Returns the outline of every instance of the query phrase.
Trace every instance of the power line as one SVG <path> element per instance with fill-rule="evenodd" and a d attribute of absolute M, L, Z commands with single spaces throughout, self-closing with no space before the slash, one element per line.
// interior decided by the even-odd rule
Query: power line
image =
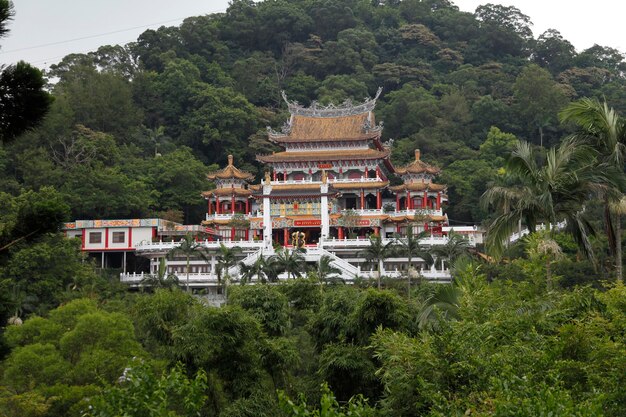
<path fill-rule="evenodd" d="M 76 38 L 32 46 L 10 50 L 4 51 L 0 51 L 0 55 L 5 54 L 41 48 L 50 46 L 54 46 L 62 44 L 74 42 L 82 40 L 95 38 L 123 32 L 149 27 L 155 25 L 169 23 L 186 19 L 188 16 L 169 20 L 142 25 L 124 29 L 92 35 Z M 211 14 L 225 11 L 225 9 L 220 9 L 207 12 L 206 14 Z"/>

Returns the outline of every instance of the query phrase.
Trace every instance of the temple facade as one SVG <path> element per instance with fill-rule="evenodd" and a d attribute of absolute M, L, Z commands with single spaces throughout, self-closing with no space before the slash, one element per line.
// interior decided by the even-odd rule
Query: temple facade
<path fill-rule="evenodd" d="M 255 157 L 267 167 L 262 179 L 256 183 L 252 174 L 237 168 L 235 159 L 229 154 L 227 167 L 207 175 L 214 188 L 203 193 L 207 206 L 202 244 L 211 260 L 209 267 L 204 261 L 193 261 L 190 271 L 181 271 L 183 260 L 168 260 L 168 268 L 172 273 L 191 272 L 191 286 L 210 290 L 217 287 L 216 259 L 221 245 L 240 248 L 239 258 L 244 264 L 250 265 L 261 257 L 273 255 L 278 247 L 302 247 L 307 262 L 315 263 L 324 255 L 332 258 L 333 266 L 339 269 L 346 280 L 373 277 L 376 266 L 368 265 L 361 252 L 370 244 L 369 236 L 378 236 L 385 242 L 402 239 L 410 226 L 414 234 L 427 231 L 421 242 L 425 247 L 447 244 L 450 228 L 443 208 L 447 201 L 446 186 L 435 182 L 439 169 L 423 161 L 419 150 L 415 151 L 413 161 L 405 166 L 395 167 L 390 160 L 391 144 L 381 141 L 383 125 L 376 122 L 374 112 L 380 89 L 375 97 L 357 104 L 347 101 L 341 105 L 321 106 L 314 102 L 307 108 L 284 97 L 291 115 L 280 131 L 268 130 L 269 140 L 281 147 L 281 151 Z M 136 253 L 151 259 L 151 272 L 155 272 L 159 262 L 177 243 L 152 240 L 136 246 Z M 446 281 L 451 278 L 442 261 L 428 266 L 417 258 L 413 272 L 433 281 Z M 409 273 L 406 258 L 396 257 L 386 260 L 383 265 L 384 276 L 399 277 Z M 460 227 L 453 230 L 464 235 L 472 246 L 479 242 L 482 236 L 475 227 Z M 123 274 L 122 281 L 136 285 L 142 278 L 136 274 Z M 237 280 L 239 266 L 235 265 L 227 273 Z"/>
<path fill-rule="evenodd" d="M 420 160 L 420 151 L 415 151 L 415 161 L 404 167 L 394 167 L 389 159 L 390 148 L 381 141 L 382 124 L 376 124 L 374 112 L 377 96 L 360 104 L 345 103 L 341 106 L 320 107 L 314 103 L 308 108 L 286 100 L 291 115 L 280 133 L 269 129 L 269 139 L 285 149 L 281 152 L 257 156 L 257 160 L 266 165 L 266 173 L 260 184 L 248 184 L 253 176 L 236 169 L 231 155 L 227 167 L 208 176 L 218 187 L 203 194 L 209 201 L 205 225 L 219 231 L 222 240 L 262 240 L 266 246 L 291 244 L 293 233 L 303 234 L 306 242 L 311 245 L 334 239 L 365 238 L 371 235 L 386 237 L 405 233 L 407 225 L 411 224 L 417 232 L 431 229 L 435 235 L 442 235 L 442 227 L 448 222 L 441 205 L 447 201 L 445 186 L 432 182 L 440 170 Z M 399 185 L 390 187 L 390 179 L 395 175 L 403 182 Z M 245 230 L 238 229 L 243 223 L 236 220 L 247 220 L 250 226 Z"/>

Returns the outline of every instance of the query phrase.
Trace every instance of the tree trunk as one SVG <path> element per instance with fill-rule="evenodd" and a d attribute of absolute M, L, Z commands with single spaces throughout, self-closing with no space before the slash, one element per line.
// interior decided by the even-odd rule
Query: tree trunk
<path fill-rule="evenodd" d="M 410 255 L 409 254 L 408 261 L 407 273 L 408 281 L 408 300 L 412 299 L 411 298 L 411 264 L 412 259 Z"/>
<path fill-rule="evenodd" d="M 616 271 L 617 279 L 619 282 L 623 281 L 623 273 L 622 254 L 621 231 L 621 214 L 617 212 L 616 216 L 615 227 L 616 257 L 615 255 L 616 265 Z"/>
<path fill-rule="evenodd" d="M 186 264 L 186 290 L 188 293 L 190 292 L 189 279 L 190 259 L 189 255 L 188 254 L 186 261 L 187 261 Z"/>
<path fill-rule="evenodd" d="M 381 283 L 382 265 L 382 260 L 379 260 L 378 265 L 378 280 L 377 285 L 378 283 L 378 289 L 381 290 Z"/>

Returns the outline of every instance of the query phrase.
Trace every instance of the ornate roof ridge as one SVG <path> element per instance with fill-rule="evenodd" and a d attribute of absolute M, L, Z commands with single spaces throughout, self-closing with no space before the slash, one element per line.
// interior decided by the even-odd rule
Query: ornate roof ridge
<path fill-rule="evenodd" d="M 228 155 L 228 164 L 226 167 L 216 171 L 211 172 L 207 174 L 207 178 L 211 180 L 220 179 L 239 179 L 248 181 L 252 179 L 254 175 L 246 171 L 241 170 L 235 167 L 233 163 L 233 155 Z"/>
<path fill-rule="evenodd" d="M 382 92 L 382 87 L 379 87 L 374 98 L 365 98 L 364 102 L 355 105 L 350 98 L 338 105 L 332 103 L 326 106 L 320 105 L 317 101 L 313 101 L 309 107 L 305 107 L 301 105 L 296 101 L 289 101 L 284 90 L 281 94 L 288 107 L 291 114 L 294 115 L 314 117 L 339 117 L 356 115 L 371 111 L 375 108 L 376 102 Z"/>

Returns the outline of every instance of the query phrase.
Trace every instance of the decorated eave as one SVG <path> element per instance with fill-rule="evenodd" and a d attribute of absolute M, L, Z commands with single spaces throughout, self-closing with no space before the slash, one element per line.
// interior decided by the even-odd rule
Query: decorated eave
<path fill-rule="evenodd" d="M 429 183 L 424 183 L 418 182 L 416 183 L 411 183 L 403 184 L 396 186 L 389 187 L 390 191 L 394 192 L 411 191 L 429 191 L 438 192 L 446 190 L 446 186 L 441 184 Z"/>
<path fill-rule="evenodd" d="M 420 159 L 420 150 L 416 148 L 415 153 L 415 160 L 409 164 L 403 167 L 396 167 L 395 172 L 399 175 L 416 174 L 425 173 L 433 175 L 437 175 L 440 171 L 440 169 L 429 164 L 425 162 Z"/>
<path fill-rule="evenodd" d="M 233 156 L 228 154 L 228 165 L 224 168 L 220 170 L 207 174 L 207 179 L 212 180 L 220 179 L 218 180 L 236 179 L 248 181 L 252 180 L 254 177 L 254 175 L 245 171 L 240 170 L 233 165 Z"/>
<path fill-rule="evenodd" d="M 287 104 L 291 115 L 290 119 L 284 124 L 280 132 L 275 131 L 268 127 L 269 139 L 274 142 L 281 143 L 360 141 L 376 140 L 380 138 L 382 130 L 382 124 L 376 125 L 372 111 L 383 88 L 379 88 L 374 98 L 367 98 L 362 104 L 355 104 L 349 99 L 339 105 L 330 104 L 326 106 L 319 105 L 315 100 L 308 108 L 303 106 L 294 101 L 289 101 L 283 91 L 283 98 Z"/>
<path fill-rule="evenodd" d="M 334 189 L 341 190 L 366 189 L 378 189 L 383 188 L 389 185 L 389 181 L 375 181 L 377 182 L 370 181 L 366 182 L 365 181 L 361 182 L 333 182 L 332 185 Z"/>
<path fill-rule="evenodd" d="M 217 197 L 228 196 L 233 196 L 246 197 L 251 195 L 251 191 L 248 189 L 233 187 L 227 187 L 225 188 L 218 188 L 213 190 L 202 192 L 202 197 L 207 198 L 217 196 Z"/>
<path fill-rule="evenodd" d="M 288 162 L 318 162 L 322 163 L 326 162 L 352 160 L 370 160 L 387 159 L 390 154 L 390 150 L 386 148 L 382 150 L 374 149 L 350 150 L 324 151 L 283 152 L 279 152 L 268 155 L 256 155 L 257 161 L 265 163 Z"/>

